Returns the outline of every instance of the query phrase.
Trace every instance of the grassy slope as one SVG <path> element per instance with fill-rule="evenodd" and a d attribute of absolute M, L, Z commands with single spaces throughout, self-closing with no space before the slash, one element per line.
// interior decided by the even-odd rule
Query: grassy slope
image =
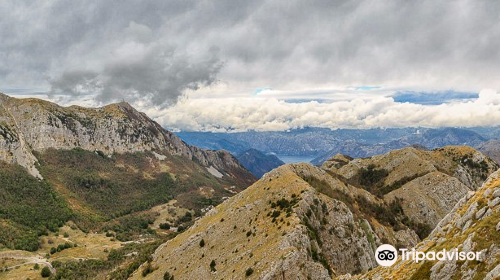
<path fill-rule="evenodd" d="M 211 203 L 217 203 L 222 197 L 232 195 L 227 189 L 231 183 L 216 179 L 200 166 L 184 158 L 169 155 L 166 160 L 158 160 L 152 153 L 117 154 L 110 158 L 94 153 L 78 149 L 68 151 L 52 150 L 36 155 L 40 160 L 40 170 L 43 176 L 57 188 L 70 203 L 71 208 L 77 213 L 80 219 L 87 219 L 93 221 L 100 221 L 107 220 L 150 208 L 156 205 L 167 202 L 174 198 L 178 198 L 182 206 L 195 209 L 199 209 Z M 187 193 L 191 194 L 189 199 L 185 199 Z"/>
<path fill-rule="evenodd" d="M 0 248 L 5 247 L 33 251 L 38 249 L 38 236 L 57 229 L 70 219 L 74 220 L 80 228 L 86 230 L 103 228 L 126 232 L 131 229 L 142 233 L 144 228 L 142 224 L 146 221 L 154 220 L 146 214 L 134 214 L 176 198 L 180 207 L 199 210 L 209 205 L 218 204 L 223 197 L 232 195 L 230 186 L 236 185 L 235 192 L 245 187 L 226 176 L 222 179 L 217 179 L 196 163 L 185 158 L 177 156 L 168 156 L 163 160 L 159 160 L 150 152 L 141 153 L 119 154 L 109 158 L 103 155 L 79 149 L 65 150 L 49 150 L 43 153 L 37 153 L 40 163 L 38 167 L 45 179 L 40 181 L 31 176 L 21 167 L 0 162 Z"/>

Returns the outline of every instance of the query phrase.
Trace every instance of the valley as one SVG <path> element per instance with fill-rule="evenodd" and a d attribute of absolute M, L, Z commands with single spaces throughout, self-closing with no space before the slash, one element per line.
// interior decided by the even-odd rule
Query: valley
<path fill-rule="evenodd" d="M 161 279 L 165 274 L 179 279 L 287 279 L 293 275 L 296 279 L 330 279 L 348 274 L 355 275 L 366 273 L 377 267 L 374 257 L 374 251 L 379 244 L 388 243 L 401 248 L 410 248 L 425 240 L 435 226 L 454 209 L 455 205 L 481 188 L 488 175 L 498 169 L 498 165 L 480 153 L 468 147 L 449 146 L 433 151 L 422 151 L 411 147 L 366 159 L 352 159 L 340 156 L 331 159 L 320 168 L 305 164 L 291 164 L 280 167 L 265 175 L 256 183 L 241 193 L 220 204 L 195 223 L 191 228 L 158 248 L 150 261 L 146 263 L 133 275 L 131 279 Z"/>
<path fill-rule="evenodd" d="M 324 128 L 312 128 L 295 129 L 284 132 L 276 131 L 258 131 L 217 133 L 209 132 L 180 132 L 176 134 L 188 143 L 209 149 L 223 149 L 235 154 L 250 148 L 258 150 L 264 153 L 280 154 L 279 158 L 287 163 L 298 162 L 310 162 L 315 165 L 320 165 L 330 158 L 338 154 L 342 154 L 357 158 L 363 158 L 386 153 L 393 150 L 415 145 L 428 149 L 433 149 L 449 145 L 465 145 L 477 148 L 493 158 L 498 158 L 498 151 L 488 148 L 487 144 L 491 139 L 490 146 L 495 147 L 494 140 L 500 138 L 497 127 L 485 128 L 426 128 L 422 127 L 408 128 L 341 129 L 332 130 Z"/>
<path fill-rule="evenodd" d="M 485 154 L 468 146 L 447 146 L 447 142 L 477 144 L 482 151 L 496 151 L 494 141 L 484 142 L 485 138 L 474 133 L 451 129 L 425 131 L 420 138 L 437 147 L 430 149 L 407 140 L 407 146 L 374 144 L 382 148 L 375 155 L 359 157 L 335 154 L 316 166 L 305 163 L 286 164 L 277 157 L 254 149 L 243 150 L 234 156 L 229 151 L 204 150 L 187 144 L 126 103 L 114 104 L 101 108 L 65 107 L 34 99 L 20 100 L 0 95 L 2 103 L 0 114 L 0 157 L 0 279 L 177 279 L 287 279 L 292 276 L 298 279 L 360 279 L 400 274 L 400 265 L 389 271 L 378 267 L 374 255 L 376 248 L 385 242 L 400 248 L 450 247 L 449 241 L 475 238 L 469 227 L 494 239 L 476 248 L 487 249 L 493 261 L 475 267 L 473 275 L 484 277 L 493 273 L 498 259 L 494 236 L 497 199 L 489 194 L 495 193 L 497 163 Z M 421 266 L 406 264 L 411 274 L 440 279 L 436 268 L 445 264 L 434 263 Z M 473 200 L 487 214 L 484 219 L 466 220 L 459 208 Z M 376 141 L 387 136 L 380 129 L 360 134 Z M 462 276 L 471 264 L 459 264 L 446 270 Z M 408 130 L 394 129 L 391 133 L 402 139 Z M 344 137 L 359 137 L 352 130 Z M 291 145 L 292 137 L 288 137 L 283 145 Z M 452 222 L 460 231 L 445 225 Z"/>
<path fill-rule="evenodd" d="M 229 153 L 222 151 L 205 151 L 186 144 L 126 103 L 115 104 L 100 108 L 62 107 L 38 99 L 16 99 L 0 94 L 0 187 L 2 191 L 0 195 L 0 279 L 41 278 L 43 269 L 47 266 L 53 279 L 103 279 L 109 276 L 113 279 L 126 279 L 159 245 L 187 228 L 206 211 L 249 186 L 255 181 L 255 177 L 238 163 Z"/>
<path fill-rule="evenodd" d="M 500 1 L 444 1 L 350 0 L 286 1 L 275 0 L 213 1 L 160 0 L 134 1 L 0 0 L 0 280 L 500 280 Z"/>

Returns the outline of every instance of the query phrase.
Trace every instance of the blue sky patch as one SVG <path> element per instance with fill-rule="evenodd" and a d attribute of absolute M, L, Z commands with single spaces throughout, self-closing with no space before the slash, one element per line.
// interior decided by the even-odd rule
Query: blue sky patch
<path fill-rule="evenodd" d="M 382 88 L 379 86 L 355 86 L 357 87 L 353 87 L 357 90 L 361 91 L 365 91 L 378 89 Z"/>
<path fill-rule="evenodd" d="M 262 92 L 264 91 L 273 90 L 272 88 L 256 88 L 258 89 L 254 90 L 253 94 L 256 95 L 257 95 Z"/>
<path fill-rule="evenodd" d="M 397 92 L 392 96 L 394 101 L 402 103 L 408 102 L 410 103 L 426 105 L 438 105 L 451 102 L 451 101 L 477 99 L 479 95 L 477 94 L 479 93 L 461 92 L 450 91 L 430 92 L 401 91 L 403 92 Z"/>

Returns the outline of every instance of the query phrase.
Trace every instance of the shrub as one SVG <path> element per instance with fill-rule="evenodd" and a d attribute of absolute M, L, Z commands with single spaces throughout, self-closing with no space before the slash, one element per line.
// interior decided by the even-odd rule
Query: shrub
<path fill-rule="evenodd" d="M 213 272 L 217 271 L 216 270 L 215 266 L 216 266 L 215 260 L 212 260 L 210 264 L 210 270 Z"/>
<path fill-rule="evenodd" d="M 163 277 L 164 280 L 174 280 L 174 276 L 172 275 L 167 271 L 167 273 L 166 271 Z"/>
<path fill-rule="evenodd" d="M 281 212 L 282 211 L 276 210 L 274 210 L 271 215 L 271 217 L 276 218 L 280 216 Z"/>
<path fill-rule="evenodd" d="M 150 262 L 148 262 L 142 271 L 142 276 L 144 277 L 156 270 L 158 268 L 153 267 Z"/>
<path fill-rule="evenodd" d="M 186 212 L 184 216 L 179 218 L 177 221 L 177 223 L 181 224 L 179 223 L 190 222 L 192 220 L 192 216 L 191 212 Z"/>
<path fill-rule="evenodd" d="M 424 223 L 416 223 L 414 228 L 415 232 L 419 237 L 420 239 L 424 239 L 426 237 L 430 234 L 432 230 L 429 225 L 428 225 Z"/>
<path fill-rule="evenodd" d="M 166 223 L 161 223 L 159 226 L 160 229 L 169 230 L 170 230 L 171 227 L 170 224 Z"/>
<path fill-rule="evenodd" d="M 246 277 L 247 277 L 253 274 L 254 270 L 252 268 L 248 268 L 245 273 Z"/>
<path fill-rule="evenodd" d="M 366 168 L 361 168 L 358 173 L 358 174 L 360 178 L 360 184 L 366 187 L 372 187 L 389 175 L 389 172 L 385 169 L 375 169 L 375 165 L 371 164 Z"/>
<path fill-rule="evenodd" d="M 51 273 L 50 269 L 46 266 L 41 270 L 41 276 L 44 278 L 50 277 L 52 273 Z"/>
<path fill-rule="evenodd" d="M 200 247 L 204 247 L 205 246 L 205 242 L 204 239 L 201 239 L 200 244 L 199 242 Z"/>

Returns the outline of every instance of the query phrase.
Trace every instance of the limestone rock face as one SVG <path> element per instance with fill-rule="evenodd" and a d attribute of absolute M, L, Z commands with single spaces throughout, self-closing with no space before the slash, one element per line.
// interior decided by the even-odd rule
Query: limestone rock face
<path fill-rule="evenodd" d="M 462 279 L 497 279 L 500 275 L 500 236 L 498 232 L 498 226 L 500 219 L 500 205 L 492 202 L 496 199 L 495 194 L 500 192 L 500 170 L 490 176 L 476 192 L 461 199 L 449 214 L 444 217 L 429 236 L 416 246 L 416 250 L 427 252 L 445 249 L 449 251 L 455 248 L 465 252 L 482 252 L 479 261 L 462 261 L 458 260 L 428 261 L 419 262 L 398 260 L 392 267 L 380 267 L 364 274 L 354 275 L 343 275 L 336 279 Z"/>
<path fill-rule="evenodd" d="M 397 198 L 402 198 L 406 203 L 402 204 L 404 212 L 413 220 L 422 223 L 429 224 L 433 229 L 441 219 L 452 210 L 453 206 L 463 197 L 467 194 L 469 188 L 454 177 L 435 171 L 413 180 L 402 187 L 387 194 L 384 199 L 391 201 Z"/>
<path fill-rule="evenodd" d="M 328 161 L 320 168 L 305 164 L 291 164 L 280 167 L 266 174 L 256 183 L 241 193 L 227 200 L 195 223 L 193 227 L 164 244 L 156 252 L 151 264 L 156 270 L 146 279 L 159 279 L 166 271 L 177 279 L 245 279 L 248 271 L 252 271 L 248 279 L 328 279 L 342 275 L 357 275 L 371 271 L 378 266 L 373 254 L 379 245 L 386 243 L 392 244 L 399 248 L 414 248 L 420 241 L 418 223 L 426 223 L 431 229 L 446 220 L 450 211 L 455 211 L 460 203 L 464 203 L 477 188 L 474 182 L 485 179 L 484 174 L 496 168 L 496 164 L 476 151 L 466 147 L 448 147 L 442 150 L 425 151 L 408 148 L 377 157 L 366 159 L 353 159 L 339 155 Z M 473 226 L 471 220 L 480 214 L 481 220 L 495 215 L 490 209 L 479 210 L 476 204 L 464 216 L 461 229 Z M 140 268 L 132 278 L 142 279 Z M 440 277 L 441 270 L 436 269 L 435 277 Z M 390 190 L 381 193 L 378 188 L 383 190 L 390 185 Z M 447 269 L 453 269 L 453 265 L 441 265 Z M 371 179 L 360 179 L 360 174 Z M 498 193 L 492 191 L 489 195 L 493 196 Z M 367 180 L 374 185 L 365 185 Z M 205 245 L 200 247 L 201 239 Z M 215 267 L 210 266 L 213 260 Z M 493 199 L 489 204 L 494 205 Z"/>
<path fill-rule="evenodd" d="M 66 149 L 81 148 L 86 150 L 102 152 L 106 155 L 117 153 L 149 151 L 155 151 L 160 154 L 165 153 L 182 156 L 196 161 L 208 168 L 212 166 L 223 174 L 230 176 L 245 176 L 253 178 L 237 161 L 234 157 L 225 151 L 206 151 L 193 146 L 189 146 L 171 132 L 165 130 L 158 124 L 125 102 L 110 105 L 100 108 L 85 108 L 76 106 L 62 107 L 49 102 L 36 99 L 15 99 L 0 93 L 0 159 L 12 163 L 17 163 L 26 168 L 35 176 L 40 176 L 35 165 L 37 160 L 33 152 L 46 150 L 50 148 L 59 149 Z"/>
<path fill-rule="evenodd" d="M 338 154 L 326 161 L 322 164 L 322 167 L 326 169 L 334 169 L 332 168 L 338 169 L 344 166 L 354 159 L 346 155 Z"/>
<path fill-rule="evenodd" d="M 470 191 L 475 191 L 491 173 L 498 169 L 498 164 L 481 153 L 469 147 L 461 146 L 448 146 L 431 151 L 416 149 L 411 147 L 392 151 L 386 154 L 364 159 L 354 159 L 346 163 L 346 158 L 338 155 L 323 164 L 322 168 L 344 178 L 353 185 L 370 189 L 384 199 L 388 203 L 397 199 L 402 200 L 403 211 L 413 222 L 425 224 L 432 228 L 455 206 L 458 201 Z M 379 172 L 381 178 L 369 185 L 363 182 L 363 176 L 374 176 Z"/>
<path fill-rule="evenodd" d="M 334 276 L 346 273 L 360 273 L 377 267 L 374 255 L 375 249 L 384 242 L 388 242 L 414 246 L 419 240 L 414 232 L 406 228 L 397 230 L 384 221 L 379 221 L 367 210 L 362 207 L 361 202 L 370 205 L 385 205 L 383 201 L 364 190 L 348 185 L 319 168 L 306 164 L 293 164 L 280 167 L 268 173 L 255 184 L 221 204 L 195 223 L 191 228 L 158 248 L 153 257 L 152 266 L 158 268 L 145 279 L 159 279 L 167 271 L 177 279 L 244 279 L 249 268 L 253 271 L 248 279 L 330 279 Z M 141 268 L 133 275 L 132 279 L 142 279 Z M 209 264 L 216 263 L 213 270 Z M 202 239 L 205 246 L 199 246 Z M 358 201 L 358 197 L 365 197 Z"/>

